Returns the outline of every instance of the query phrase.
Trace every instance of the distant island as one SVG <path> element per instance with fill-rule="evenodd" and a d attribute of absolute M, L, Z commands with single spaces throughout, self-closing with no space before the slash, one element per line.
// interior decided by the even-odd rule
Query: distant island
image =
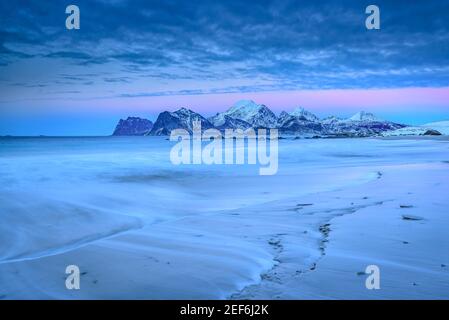
<path fill-rule="evenodd" d="M 267 106 L 248 100 L 243 100 L 236 103 L 226 111 L 207 118 L 187 108 L 181 108 L 174 112 L 165 111 L 159 114 L 155 123 L 147 119 L 136 117 L 130 117 L 120 120 L 113 132 L 113 136 L 165 136 L 175 129 L 184 129 L 191 133 L 193 120 L 200 121 L 203 129 L 215 128 L 220 130 L 231 129 L 241 129 L 245 130 L 251 128 L 257 129 L 261 128 L 278 129 L 281 135 L 289 135 L 309 137 L 360 137 L 383 136 L 418 135 L 449 135 L 449 120 L 417 127 L 413 127 L 381 119 L 371 113 L 362 111 L 347 119 L 343 119 L 333 116 L 322 119 L 301 107 L 295 109 L 291 112 L 282 111 L 277 117 Z"/>

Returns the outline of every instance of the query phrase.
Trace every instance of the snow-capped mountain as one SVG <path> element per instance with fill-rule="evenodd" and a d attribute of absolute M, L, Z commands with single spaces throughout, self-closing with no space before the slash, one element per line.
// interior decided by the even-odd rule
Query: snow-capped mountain
<path fill-rule="evenodd" d="M 341 121 L 345 120 L 340 118 L 339 118 L 335 116 L 330 116 L 328 117 L 327 117 L 321 120 L 321 122 L 323 125 L 327 125 Z"/>
<path fill-rule="evenodd" d="M 301 118 L 303 119 L 301 120 L 306 120 L 316 122 L 320 121 L 319 120 L 319 118 L 317 116 L 301 107 L 297 107 L 299 108 L 295 108 L 293 111 L 289 113 L 291 116 L 295 116 Z"/>
<path fill-rule="evenodd" d="M 438 122 L 429 123 L 419 126 L 414 126 L 402 128 L 396 130 L 383 132 L 382 136 L 403 136 L 426 135 L 449 135 L 449 121 L 442 121 Z"/>
<path fill-rule="evenodd" d="M 217 115 L 208 119 L 215 127 L 216 128 L 220 130 L 231 129 L 240 129 L 245 130 L 252 127 L 252 125 L 245 121 L 240 119 L 234 118 L 231 117 L 222 113 L 218 113 Z"/>
<path fill-rule="evenodd" d="M 167 111 L 160 113 L 152 129 L 148 135 L 158 136 L 163 135 L 170 135 L 171 131 L 175 129 L 185 129 L 191 134 L 193 130 L 193 120 L 201 121 L 201 126 L 202 130 L 206 130 L 214 127 L 209 121 L 199 114 L 189 109 L 182 108 L 174 112 L 169 112 Z"/>
<path fill-rule="evenodd" d="M 305 135 L 312 134 L 314 135 L 322 133 L 323 127 L 319 120 L 319 118 L 310 112 L 305 110 L 302 108 L 298 108 L 293 111 L 289 113 L 284 111 L 279 115 L 278 120 L 278 128 L 281 133 L 286 134 L 296 134 Z"/>
<path fill-rule="evenodd" d="M 278 127 L 281 133 L 288 134 L 311 134 L 323 136 L 367 136 L 376 135 L 384 131 L 393 130 L 404 127 L 404 125 L 394 123 L 380 119 L 373 114 L 363 111 L 359 112 L 347 119 L 340 119 L 333 116 L 320 120 L 317 116 L 303 108 L 297 108 L 290 113 L 282 112 L 278 119 Z"/>
<path fill-rule="evenodd" d="M 126 119 L 121 119 L 117 125 L 113 133 L 114 136 L 139 136 L 144 135 L 150 131 L 153 127 L 153 123 L 149 120 L 137 117 L 129 117 Z"/>
<path fill-rule="evenodd" d="M 324 133 L 329 135 L 346 136 L 368 136 L 377 135 L 383 132 L 402 128 L 406 126 L 404 125 L 383 120 L 368 112 L 361 111 L 347 119 L 341 119 L 334 117 L 330 117 L 322 121 Z"/>
<path fill-rule="evenodd" d="M 275 128 L 277 125 L 277 117 L 269 108 L 264 105 L 255 103 L 254 101 L 248 100 L 241 100 L 236 103 L 228 110 L 226 112 L 220 113 L 210 119 L 212 123 L 216 126 L 221 126 L 224 122 L 225 116 L 235 119 L 242 120 L 248 123 L 255 128 Z"/>
<path fill-rule="evenodd" d="M 353 121 L 357 121 L 376 122 L 382 122 L 385 121 L 375 116 L 374 114 L 363 111 L 360 111 L 348 119 L 348 120 Z"/>
<path fill-rule="evenodd" d="M 230 109 L 207 119 L 191 110 L 182 108 L 174 112 L 167 111 L 160 113 L 151 130 L 148 129 L 151 122 L 145 119 L 135 118 L 130 118 L 120 121 L 114 133 L 116 135 L 169 135 L 173 129 L 185 129 L 189 132 L 192 132 L 193 119 L 201 121 L 203 130 L 214 128 L 222 131 L 226 129 L 275 128 L 282 134 L 289 135 L 320 136 L 324 137 L 331 136 L 339 136 L 360 137 L 377 135 L 406 127 L 407 126 L 383 120 L 370 113 L 362 111 L 347 119 L 342 119 L 335 117 L 330 117 L 320 120 L 317 116 L 303 108 L 297 108 L 289 113 L 282 111 L 278 118 L 267 106 L 258 104 L 250 100 L 242 100 L 233 105 Z M 443 122 L 439 124 L 441 128 L 449 128 L 448 122 Z"/>

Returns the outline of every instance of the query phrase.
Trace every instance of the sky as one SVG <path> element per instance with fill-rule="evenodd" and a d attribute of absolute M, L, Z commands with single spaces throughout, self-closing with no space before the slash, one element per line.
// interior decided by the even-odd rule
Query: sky
<path fill-rule="evenodd" d="M 186 107 L 207 116 L 227 109 L 239 99 L 250 99 L 267 106 L 277 113 L 301 106 L 323 117 L 331 115 L 347 117 L 361 110 L 372 112 L 385 119 L 408 124 L 418 124 L 449 119 L 449 1 L 357 0 L 336 1 L 288 0 L 156 1 L 109 0 L 33 1 L 0 1 L 0 135 L 110 135 L 118 119 L 130 116 L 139 116 L 155 120 L 159 112 Z M 367 30 L 365 26 L 365 7 L 375 3 L 380 9 L 380 30 Z M 65 28 L 66 6 L 76 4 L 80 10 L 80 30 L 69 30 Z"/>

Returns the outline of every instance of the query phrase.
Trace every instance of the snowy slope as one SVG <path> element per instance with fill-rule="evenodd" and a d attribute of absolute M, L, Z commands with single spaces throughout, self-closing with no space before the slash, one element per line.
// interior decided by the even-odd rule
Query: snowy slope
<path fill-rule="evenodd" d="M 334 135 L 364 136 L 370 136 L 379 134 L 386 131 L 394 130 L 405 127 L 404 125 L 395 123 L 378 118 L 374 114 L 363 111 L 361 111 L 347 119 L 339 119 L 335 117 L 330 117 L 324 120 L 323 121 L 324 130 L 327 134 Z"/>
<path fill-rule="evenodd" d="M 162 135 L 169 135 L 172 130 L 177 129 L 184 129 L 191 133 L 193 126 L 193 121 L 201 121 L 201 125 L 202 131 L 213 127 L 213 125 L 206 119 L 199 114 L 189 109 L 182 108 L 174 112 L 169 112 L 167 111 L 160 113 L 149 135 L 153 135 L 157 136 Z"/>
<path fill-rule="evenodd" d="M 342 119 L 335 117 L 330 117 L 320 120 L 317 116 L 301 107 L 297 108 L 290 112 L 282 111 L 278 118 L 266 105 L 258 104 L 251 100 L 240 100 L 226 111 L 206 119 L 201 115 L 189 109 L 182 108 L 175 112 L 164 112 L 160 113 L 150 132 L 145 125 L 142 130 L 142 120 L 151 123 L 149 120 L 130 118 L 125 123 L 122 119 L 118 126 L 122 135 L 169 135 L 172 129 L 183 128 L 191 132 L 193 120 L 201 120 L 203 129 L 216 128 L 220 130 L 228 129 L 269 128 L 277 128 L 281 134 L 293 135 L 316 136 L 362 137 L 379 135 L 385 132 L 404 128 L 404 125 L 380 119 L 371 113 L 363 111 L 359 112 L 347 119 Z M 432 124 L 439 131 L 445 131 L 448 127 L 448 122 L 441 122 Z M 425 129 L 417 128 L 415 132 L 410 133 L 406 130 L 400 131 L 392 135 L 419 134 Z"/>
<path fill-rule="evenodd" d="M 226 116 L 230 117 L 230 118 L 242 120 L 250 124 L 251 126 L 256 127 L 274 128 L 277 124 L 277 117 L 269 108 L 262 104 L 258 104 L 253 101 L 249 100 L 241 100 L 234 104 L 230 109 L 225 112 L 217 114 L 216 116 L 210 119 L 215 126 L 219 126 L 223 124 Z"/>
<path fill-rule="evenodd" d="M 430 130 L 435 130 L 444 135 L 449 135 L 449 121 L 442 121 L 430 123 L 420 126 L 407 127 L 399 129 L 392 131 L 383 132 L 382 136 L 404 136 L 423 135 Z"/>
<path fill-rule="evenodd" d="M 304 118 L 304 120 L 312 121 L 314 122 L 318 122 L 319 120 L 319 118 L 317 116 L 301 107 L 297 107 L 299 108 L 295 108 L 292 112 L 288 113 L 293 116 Z"/>
<path fill-rule="evenodd" d="M 429 123 L 422 126 L 427 127 L 438 131 L 442 134 L 445 135 L 449 135 L 449 121 L 441 121 L 437 122 Z"/>
<path fill-rule="evenodd" d="M 375 116 L 374 114 L 363 111 L 360 111 L 348 119 L 350 121 L 359 121 L 378 122 L 382 122 L 385 121 Z"/>
<path fill-rule="evenodd" d="M 323 133 L 323 127 L 318 117 L 303 108 L 295 108 L 292 112 L 288 113 L 284 111 L 279 115 L 278 122 L 278 127 L 279 131 L 283 134 L 293 134 L 308 135 L 312 134 L 315 135 L 319 135 Z"/>
<path fill-rule="evenodd" d="M 217 114 L 217 115 L 208 119 L 214 126 L 216 128 L 220 130 L 231 129 L 240 129 L 245 130 L 249 128 L 251 128 L 251 124 L 243 120 L 235 118 L 233 118 L 227 115 L 223 114 Z"/>

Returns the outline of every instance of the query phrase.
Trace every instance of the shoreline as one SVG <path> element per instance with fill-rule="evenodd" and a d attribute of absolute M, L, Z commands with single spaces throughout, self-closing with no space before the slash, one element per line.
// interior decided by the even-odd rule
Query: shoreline
<path fill-rule="evenodd" d="M 449 245 L 449 237 L 445 235 L 445 226 L 449 225 L 449 218 L 444 211 L 428 210 L 432 203 L 415 200 L 411 197 L 406 201 L 390 190 L 386 190 L 379 195 L 370 194 L 368 198 L 377 201 L 370 205 L 350 207 L 348 212 L 330 217 L 318 230 L 325 232 L 323 254 L 314 263 L 310 269 L 296 274 L 292 267 L 288 265 L 289 257 L 284 257 L 286 265 L 279 264 L 275 273 L 277 282 L 271 277 L 266 277 L 257 285 L 248 287 L 238 294 L 233 296 L 234 299 L 445 299 L 449 298 L 449 280 L 445 281 L 449 275 L 447 249 Z M 368 276 L 365 272 L 365 267 L 375 264 L 381 268 L 381 290 L 366 290 L 364 282 Z M 448 164 L 441 163 L 432 165 L 438 175 L 449 172 Z M 417 164 L 414 171 L 418 175 L 429 174 L 428 164 Z M 421 182 L 412 178 L 407 180 L 416 182 L 410 190 L 403 194 L 422 192 Z M 424 221 L 409 221 L 405 217 L 411 211 L 417 211 Z M 432 249 L 423 245 L 419 242 L 422 238 L 431 243 L 440 243 L 442 247 Z M 438 196 L 431 201 L 445 203 L 444 197 Z M 435 233 L 435 235 L 429 235 L 419 230 L 424 228 Z M 396 179 L 390 170 L 386 171 L 390 179 Z M 278 289 L 290 284 L 285 292 Z M 440 188 L 448 187 L 449 183 L 443 183 Z M 415 207 L 416 203 L 420 204 L 424 208 Z M 340 290 L 342 286 L 346 287 L 344 291 Z M 365 184 L 362 189 L 368 190 Z M 348 198 L 350 202 L 355 198 Z M 365 232 L 371 235 L 366 237 Z M 381 212 L 383 217 L 378 217 Z M 422 260 L 427 256 L 428 260 Z"/>

